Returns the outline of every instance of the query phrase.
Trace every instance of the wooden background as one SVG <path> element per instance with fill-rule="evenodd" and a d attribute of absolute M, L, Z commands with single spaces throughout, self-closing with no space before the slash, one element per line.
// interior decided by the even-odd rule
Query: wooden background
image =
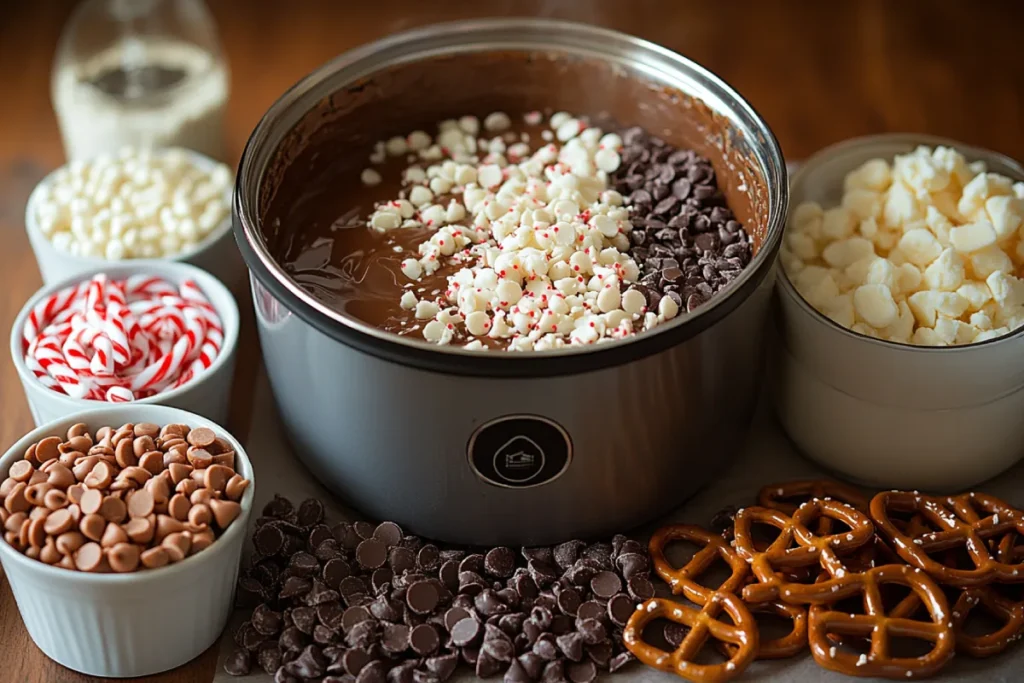
<path fill-rule="evenodd" d="M 217 18 L 232 76 L 233 90 L 228 112 L 228 146 L 236 160 L 251 129 L 268 106 L 299 77 L 348 48 L 394 32 L 433 21 L 501 14 L 551 16 L 600 24 L 636 34 L 682 52 L 717 72 L 747 97 L 772 126 L 789 159 L 799 159 L 828 144 L 856 135 L 889 131 L 917 131 L 946 136 L 1024 159 L 1024 59 L 1019 36 L 1024 23 L 1024 2 L 947 0 L 834 0 L 829 2 L 756 0 L 707 2 L 676 0 L 529 0 L 417 1 L 208 0 Z M 74 3 L 60 0 L 0 0 L 0 273 L 0 329 L 6 334 L 20 306 L 41 282 L 23 230 L 24 205 L 34 184 L 64 157 L 50 101 L 51 60 L 60 28 Z M 55 683 L 91 681 L 48 661 L 29 641 L 6 583 L 0 579 L 0 679 L 12 683 Z M 0 451 L 33 426 L 12 362 L 0 360 Z M 217 657 L 212 650 L 184 668 L 145 680 L 164 683 L 210 683 Z M 240 373 L 229 429 L 245 434 L 253 373 Z M 258 355 L 250 316 L 243 327 L 240 368 L 250 367 Z"/>

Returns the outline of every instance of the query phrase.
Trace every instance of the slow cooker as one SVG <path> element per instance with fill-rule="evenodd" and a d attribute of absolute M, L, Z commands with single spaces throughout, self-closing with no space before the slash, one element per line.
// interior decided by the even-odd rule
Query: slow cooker
<path fill-rule="evenodd" d="M 670 510 L 727 467 L 748 434 L 763 373 L 765 330 L 787 203 L 787 175 L 780 147 L 765 122 L 731 87 L 695 62 L 644 40 L 596 27 L 544 20 L 502 19 L 443 24 L 398 34 L 341 55 L 300 81 L 272 106 L 254 130 L 240 164 L 233 209 L 236 238 L 250 271 L 263 357 L 285 429 L 298 456 L 326 487 L 369 516 L 394 520 L 412 532 L 444 541 L 473 544 L 538 544 L 627 530 Z M 373 142 L 446 118 L 492 111 L 524 112 L 534 109 L 606 116 L 625 126 L 638 125 L 678 146 L 692 148 L 711 158 L 724 193 L 754 239 L 755 255 L 741 276 L 705 305 L 649 332 L 606 344 L 532 353 L 478 352 L 439 346 L 387 333 L 324 305 L 287 275 L 270 248 L 276 226 L 265 220 L 268 203 L 282 192 L 301 192 L 307 159 L 332 155 L 341 163 L 361 164 Z"/>

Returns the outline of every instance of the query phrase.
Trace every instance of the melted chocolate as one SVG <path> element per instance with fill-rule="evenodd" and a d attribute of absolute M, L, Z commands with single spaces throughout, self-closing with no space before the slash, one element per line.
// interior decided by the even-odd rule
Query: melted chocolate
<path fill-rule="evenodd" d="M 432 231 L 428 228 L 394 230 L 382 236 L 364 227 L 375 202 L 397 198 L 402 170 L 408 165 L 405 157 L 390 160 L 380 170 L 385 182 L 370 188 L 358 178 L 376 141 L 417 129 L 436 135 L 438 121 L 472 113 L 481 118 L 494 111 L 505 111 L 517 122 L 525 111 L 566 111 L 586 117 L 607 131 L 636 124 L 676 146 L 691 148 L 712 160 L 721 189 L 734 212 L 753 238 L 755 250 L 759 247 L 768 223 L 768 192 L 763 180 L 727 122 L 700 102 L 678 92 L 647 83 L 605 63 L 545 54 L 481 53 L 438 58 L 388 69 L 330 96 L 299 122 L 278 149 L 261 189 L 260 207 L 264 235 L 271 253 L 297 283 L 326 305 L 373 325 L 404 335 L 420 330 L 420 325 L 398 303 L 406 281 L 398 267 Z M 412 289 L 419 299 L 446 289 L 446 278 L 460 266 L 447 265 Z M 486 89 L 465 87 L 486 74 Z M 531 136 L 531 147 L 543 144 L 538 135 Z"/>

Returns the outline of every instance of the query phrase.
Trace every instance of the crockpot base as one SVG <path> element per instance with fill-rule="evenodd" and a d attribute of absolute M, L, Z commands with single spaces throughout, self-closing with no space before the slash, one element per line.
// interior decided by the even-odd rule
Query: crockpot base
<path fill-rule="evenodd" d="M 628 530 L 670 510 L 726 469 L 739 450 L 748 431 L 760 385 L 764 320 L 773 279 L 767 278 L 754 293 L 716 327 L 714 335 L 700 335 L 659 354 L 603 370 L 548 378 L 502 379 L 463 377 L 420 370 L 372 356 L 335 342 L 289 313 L 272 325 L 260 320 L 262 352 L 276 361 L 267 368 L 283 424 L 298 456 L 325 487 L 372 519 L 392 519 L 417 534 L 447 542 L 477 544 L 547 544 L 574 537 L 593 537 Z M 493 419 L 524 414 L 538 415 L 558 425 L 571 439 L 572 455 L 567 467 L 540 485 L 515 486 L 489 481 L 470 463 L 469 442 L 479 427 Z M 501 450 L 519 434 L 512 431 L 506 439 L 492 440 L 494 456 L 516 456 L 522 449 Z M 258 317 L 264 318 L 268 294 L 255 283 Z M 547 445 L 527 427 L 524 434 L 547 452 Z M 315 401 L 311 401 L 310 386 L 317 386 Z M 525 442 L 526 455 L 538 456 Z"/>

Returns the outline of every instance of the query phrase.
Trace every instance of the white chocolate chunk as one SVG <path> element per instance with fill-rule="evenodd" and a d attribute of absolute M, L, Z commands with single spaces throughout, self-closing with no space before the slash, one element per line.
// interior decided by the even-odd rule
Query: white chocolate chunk
<path fill-rule="evenodd" d="M 963 253 L 970 253 L 982 250 L 996 243 L 996 232 L 992 225 L 986 222 L 976 222 L 950 229 L 950 242 L 957 251 Z"/>
<path fill-rule="evenodd" d="M 854 291 L 853 300 L 856 313 L 859 319 L 875 328 L 885 328 L 894 322 L 898 315 L 898 308 L 888 287 L 882 284 L 867 284 L 859 287 Z"/>

